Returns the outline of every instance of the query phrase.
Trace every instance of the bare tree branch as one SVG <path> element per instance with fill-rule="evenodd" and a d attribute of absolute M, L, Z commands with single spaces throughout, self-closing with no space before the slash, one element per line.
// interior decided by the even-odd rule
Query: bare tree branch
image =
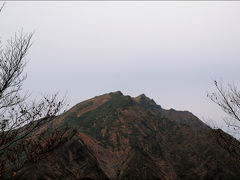
<path fill-rule="evenodd" d="M 2 5 L 0 7 L 0 13 L 2 11 L 6 3 L 6 1 L 4 1 Z"/>
<path fill-rule="evenodd" d="M 224 120 L 226 124 L 232 132 L 230 133 L 233 134 L 240 134 L 240 92 L 237 87 L 234 83 L 226 85 L 225 86 L 215 80 L 214 83 L 216 90 L 217 91 L 207 95 L 210 99 L 222 109 L 228 116 L 228 118 L 224 118 Z M 235 142 L 235 139 L 230 136 L 229 137 L 223 135 L 222 131 L 218 130 L 214 130 L 214 134 L 218 137 L 218 141 L 220 145 L 221 145 L 227 150 L 232 153 L 236 153 L 240 155 L 240 143 Z"/>
<path fill-rule="evenodd" d="M 240 113 L 239 109 L 240 103 L 240 93 L 237 89 L 237 86 L 233 84 L 229 84 L 227 85 L 229 86 L 225 87 L 217 82 L 216 80 L 214 83 L 217 90 L 217 91 L 210 94 L 207 96 L 215 103 L 226 113 L 232 118 L 236 121 L 240 122 Z"/>
<path fill-rule="evenodd" d="M 48 127 L 56 117 L 65 111 L 66 106 L 65 97 L 59 99 L 58 93 L 51 95 L 42 95 L 42 98 L 38 101 L 29 101 L 29 93 L 22 93 L 22 87 L 27 75 L 23 73 L 26 65 L 26 58 L 32 43 L 33 33 L 24 33 L 21 31 L 7 41 L 6 45 L 3 46 L 1 41 L 0 44 L 0 161 L 0 179 L 10 179 L 14 177 L 17 171 L 23 167 L 27 163 L 36 161 L 55 148 L 66 142 L 75 135 L 75 131 L 67 126 L 64 128 L 51 127 L 51 130 L 48 128 L 42 130 L 40 134 L 35 132 L 44 125 Z M 5 3 L 0 7 L 0 13 Z"/>

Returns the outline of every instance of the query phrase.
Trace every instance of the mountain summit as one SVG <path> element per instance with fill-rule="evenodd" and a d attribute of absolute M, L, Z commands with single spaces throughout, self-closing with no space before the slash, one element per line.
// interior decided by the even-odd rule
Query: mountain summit
<path fill-rule="evenodd" d="M 144 94 L 142 94 L 140 95 L 133 99 L 143 107 L 147 109 L 150 108 L 153 110 L 160 110 L 161 108 L 161 106 L 156 104 L 154 100 L 149 98 Z"/>
<path fill-rule="evenodd" d="M 211 129 L 190 112 L 186 111 L 166 110 L 157 105 L 154 101 L 143 94 L 134 98 L 129 96 L 125 96 L 119 91 L 91 98 L 76 105 L 53 121 L 51 126 L 64 126 L 68 125 L 77 129 L 77 134 L 68 142 L 52 152 L 45 158 L 41 160 L 36 164 L 28 166 L 16 174 L 18 179 L 53 179 L 227 179 L 238 179 L 240 175 L 239 165 L 240 166 L 239 156 L 233 154 L 222 147 L 217 141 L 218 137 L 214 133 L 216 130 Z M 46 124 L 41 128 L 48 128 L 51 124 Z M 221 131 L 223 136 L 231 137 Z"/>

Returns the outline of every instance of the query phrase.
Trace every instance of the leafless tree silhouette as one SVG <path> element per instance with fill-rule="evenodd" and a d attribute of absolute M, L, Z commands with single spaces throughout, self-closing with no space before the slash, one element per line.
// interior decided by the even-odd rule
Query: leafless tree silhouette
<path fill-rule="evenodd" d="M 225 86 L 224 86 L 216 81 L 214 81 L 215 86 L 217 91 L 210 94 L 208 94 L 208 97 L 215 103 L 227 114 L 229 118 L 224 119 L 228 127 L 231 127 L 235 129 L 233 130 L 239 131 L 240 129 L 240 92 L 235 84 L 229 84 Z"/>
<path fill-rule="evenodd" d="M 225 112 L 228 116 L 228 118 L 224 118 L 224 120 L 227 126 L 236 134 L 240 134 L 240 91 L 236 85 L 234 83 L 230 84 L 224 85 L 220 83 L 215 80 L 214 82 L 215 88 L 216 86 L 216 91 L 209 94 L 207 96 Z M 240 144 L 235 141 L 234 139 L 229 136 L 224 136 L 222 135 L 222 131 L 218 130 L 213 131 L 217 136 L 219 139 L 219 141 L 223 147 L 231 152 L 232 152 L 238 153 L 240 156 Z"/>
<path fill-rule="evenodd" d="M 27 76 L 24 73 L 24 69 L 26 65 L 26 58 L 29 50 L 32 44 L 33 33 L 28 33 L 18 32 L 4 44 L 0 41 L 0 179 L 7 179 L 14 178 L 16 172 L 20 169 L 27 163 L 31 163 L 36 161 L 44 155 L 55 148 L 69 140 L 74 135 L 75 131 L 66 126 L 63 128 L 57 128 L 45 129 L 39 134 L 35 132 L 44 125 L 51 123 L 53 119 L 64 111 L 66 107 L 65 98 L 60 99 L 57 93 L 53 95 L 45 95 L 38 101 L 29 101 L 29 94 L 22 92 L 23 83 Z M 0 11 L 1 13 L 5 3 L 0 7 Z"/>

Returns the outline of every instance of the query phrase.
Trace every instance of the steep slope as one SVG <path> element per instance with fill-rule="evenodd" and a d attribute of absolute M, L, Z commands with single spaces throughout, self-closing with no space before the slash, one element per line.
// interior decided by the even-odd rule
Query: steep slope
<path fill-rule="evenodd" d="M 46 179 L 81 179 L 85 178 L 94 179 L 225 179 L 223 178 L 238 179 L 240 176 L 240 164 L 239 157 L 230 153 L 217 143 L 213 130 L 207 126 L 191 113 L 186 111 L 165 110 L 143 94 L 135 98 L 129 96 L 125 96 L 118 91 L 93 98 L 78 104 L 62 115 L 54 120 L 52 126 L 64 126 L 67 124 L 75 128 L 77 128 L 78 132 L 71 141 L 56 150 L 37 164 L 29 166 L 17 174 L 19 179 L 37 179 L 40 175 Z M 46 124 L 43 128 L 47 128 L 50 125 Z"/>

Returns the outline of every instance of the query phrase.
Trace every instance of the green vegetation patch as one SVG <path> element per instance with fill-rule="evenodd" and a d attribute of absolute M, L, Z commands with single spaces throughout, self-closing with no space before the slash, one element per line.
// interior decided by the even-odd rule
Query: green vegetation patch
<path fill-rule="evenodd" d="M 81 110 L 86 108 L 92 105 L 93 105 L 93 101 L 91 101 L 86 103 L 85 103 L 79 106 L 78 107 L 77 111 L 81 111 Z"/>
<path fill-rule="evenodd" d="M 76 112 L 71 113 L 67 118 L 67 122 L 72 126 L 77 127 L 83 132 L 98 140 L 102 140 L 109 143 L 110 146 L 111 145 L 111 141 L 110 143 L 108 139 L 109 133 L 109 129 L 113 126 L 116 119 L 118 119 L 119 114 L 118 112 L 124 109 L 128 108 L 128 106 L 132 104 L 132 99 L 119 94 L 115 94 L 111 93 L 111 99 L 94 110 L 85 113 L 78 117 Z M 102 137 L 101 130 L 107 125 L 107 129 L 104 137 Z"/>

